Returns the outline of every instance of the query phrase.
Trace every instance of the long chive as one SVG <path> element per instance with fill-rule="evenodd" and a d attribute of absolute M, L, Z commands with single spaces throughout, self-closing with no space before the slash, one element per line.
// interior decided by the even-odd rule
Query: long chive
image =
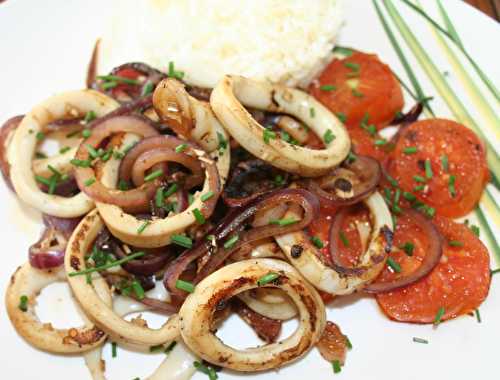
<path fill-rule="evenodd" d="M 438 325 L 442 322 L 442 318 L 445 313 L 445 311 L 444 307 L 440 307 L 437 312 L 433 323 L 435 324 L 433 325 Z"/>
<path fill-rule="evenodd" d="M 229 249 L 233 247 L 239 239 L 239 236 L 237 235 L 233 235 L 232 237 L 225 242 L 223 246 L 224 246 L 225 249 Z"/>
<path fill-rule="evenodd" d="M 27 296 L 25 295 L 21 295 L 20 298 L 18 307 L 21 311 L 26 312 L 28 309 L 28 300 L 29 300 Z"/>
<path fill-rule="evenodd" d="M 118 266 L 125 263 L 145 255 L 145 252 L 139 251 L 141 252 L 136 252 L 125 257 L 121 259 L 96 267 L 88 268 L 84 270 L 72 272 L 68 273 L 68 276 L 72 277 L 74 276 L 83 275 L 108 269 L 112 267 Z"/>
<path fill-rule="evenodd" d="M 372 0 L 376 11 L 379 18 L 389 40 L 399 59 L 415 91 L 417 99 L 421 101 L 426 97 L 415 75 L 400 46 L 392 30 L 386 20 L 377 2 L 379 0 Z M 426 101 L 422 104 L 433 117 L 434 113 Z"/>
<path fill-rule="evenodd" d="M 259 278 L 257 282 L 258 286 L 262 286 L 270 283 L 274 281 L 280 277 L 280 276 L 278 273 L 270 272 L 260 278 Z"/>
<path fill-rule="evenodd" d="M 188 237 L 184 235 L 174 234 L 171 238 L 172 243 L 176 244 L 185 248 L 191 248 L 193 243 L 192 241 L 193 240 Z"/>
<path fill-rule="evenodd" d="M 175 288 L 185 291 L 189 293 L 193 293 L 195 290 L 195 285 L 190 282 L 178 279 L 176 282 Z"/>

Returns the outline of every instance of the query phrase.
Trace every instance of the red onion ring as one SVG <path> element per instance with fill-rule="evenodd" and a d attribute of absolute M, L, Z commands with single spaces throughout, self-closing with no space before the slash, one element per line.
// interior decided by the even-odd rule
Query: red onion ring
<path fill-rule="evenodd" d="M 423 110 L 423 103 L 416 103 L 406 114 L 402 114 L 397 116 L 393 119 L 389 125 L 393 125 L 410 124 L 418 120 Z"/>
<path fill-rule="evenodd" d="M 39 240 L 29 248 L 29 263 L 35 268 L 44 270 L 59 267 L 64 263 L 64 256 L 67 242 L 67 238 L 60 232 L 52 227 L 50 227 L 45 229 Z"/>
<path fill-rule="evenodd" d="M 65 197 L 70 197 L 76 194 L 80 191 L 76 182 L 73 177 L 69 177 L 69 178 L 63 181 L 57 183 L 55 188 L 53 194 Z M 45 184 L 39 182 L 38 187 L 44 192 L 48 193 L 50 187 Z"/>
<path fill-rule="evenodd" d="M 127 212 L 140 212 L 148 209 L 149 201 L 152 197 L 158 185 L 159 180 L 152 181 L 139 188 L 123 191 L 116 189 L 110 189 L 106 187 L 99 181 L 95 181 L 95 170 L 91 167 L 77 167 L 75 170 L 75 176 L 79 188 L 94 200 L 105 203 L 117 205 Z M 76 160 L 86 161 L 90 159 L 90 155 L 87 147 L 91 146 L 95 149 L 99 148 L 103 141 L 115 133 L 132 133 L 148 137 L 159 134 L 156 130 L 145 118 L 134 115 L 124 115 L 110 118 L 101 118 L 99 124 L 93 126 L 92 134 L 80 144 L 75 156 Z M 96 182 L 91 185 L 86 185 L 87 181 L 94 181 Z"/>
<path fill-rule="evenodd" d="M 367 197 L 374 191 L 380 182 L 382 171 L 380 164 L 375 159 L 365 156 L 357 156 L 355 161 L 350 163 L 344 162 L 341 168 L 335 169 L 332 174 L 320 178 L 316 180 L 309 179 L 303 182 L 306 188 L 319 197 L 321 201 L 334 207 L 343 206 L 354 204 Z M 354 182 L 343 177 L 350 172 L 354 174 Z M 334 189 L 336 192 L 329 192 L 324 189 Z M 340 193 L 345 193 L 350 195 L 344 196 Z"/>
<path fill-rule="evenodd" d="M 10 165 L 8 161 L 7 152 L 9 139 L 12 134 L 17 128 L 24 117 L 24 115 L 19 115 L 8 119 L 2 126 L 0 129 L 0 170 L 5 182 L 10 189 L 15 192 L 12 184 L 10 178 Z"/>
<path fill-rule="evenodd" d="M 74 230 L 80 222 L 82 218 L 81 217 L 73 218 L 63 218 L 50 215 L 44 213 L 42 217 L 43 218 L 43 222 L 46 227 L 55 229 L 65 236 L 68 240 Z"/>
<path fill-rule="evenodd" d="M 165 267 L 165 266 L 172 257 L 167 253 L 162 252 L 162 253 L 154 253 L 147 254 L 140 258 L 129 261 L 126 263 L 121 265 L 124 270 L 135 275 L 150 276 L 156 273 Z M 112 241 L 110 244 L 112 251 L 118 259 L 123 259 L 127 256 L 120 246 L 116 241 Z"/>
<path fill-rule="evenodd" d="M 210 231 L 207 235 L 213 235 L 215 239 L 215 244 L 204 238 L 198 241 L 193 248 L 185 251 L 168 267 L 164 277 L 164 283 L 166 287 L 173 295 L 182 299 L 187 293 L 176 288 L 176 282 L 189 265 L 209 251 L 210 256 L 207 262 L 198 272 L 193 282 L 197 283 L 217 269 L 233 252 L 249 245 L 254 241 L 263 239 L 272 236 L 284 234 L 300 230 L 308 225 L 319 211 L 319 203 L 316 197 L 308 191 L 301 189 L 285 189 L 271 192 L 260 196 L 244 206 L 232 209 L 216 228 Z M 244 228 L 259 211 L 272 207 L 279 203 L 295 203 L 300 205 L 304 210 L 303 218 L 295 223 L 286 226 L 272 225 L 257 227 L 245 232 L 241 232 Z M 227 248 L 221 248 L 219 253 L 217 247 L 222 247 L 225 241 L 238 232 L 240 237 L 235 244 Z"/>
<path fill-rule="evenodd" d="M 437 229 L 429 220 L 420 213 L 414 210 L 408 209 L 404 212 L 409 214 L 412 218 L 416 220 L 419 226 L 423 230 L 429 241 L 429 246 L 420 266 L 413 272 L 406 276 L 400 278 L 393 281 L 387 282 L 372 283 L 364 287 L 363 291 L 370 293 L 382 293 L 391 291 L 405 287 L 418 281 L 428 275 L 440 261 L 442 254 L 442 238 Z"/>

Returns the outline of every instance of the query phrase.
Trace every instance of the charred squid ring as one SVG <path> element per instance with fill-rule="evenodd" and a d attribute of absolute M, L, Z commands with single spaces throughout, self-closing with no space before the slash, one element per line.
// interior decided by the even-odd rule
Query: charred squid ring
<path fill-rule="evenodd" d="M 393 222 L 389 211 L 385 202 L 379 193 L 375 192 L 363 201 L 370 211 L 373 222 L 372 232 L 367 250 L 361 256 L 358 265 L 345 272 L 332 269 L 320 260 L 321 255 L 311 243 L 305 233 L 301 231 L 276 237 L 276 240 L 290 261 L 305 278 L 317 288 L 330 294 L 339 295 L 349 294 L 361 288 L 375 279 L 384 267 L 392 240 Z M 295 218 L 297 214 L 291 207 L 284 218 Z M 292 253 L 292 250 L 296 251 L 299 246 L 300 254 Z"/>
<path fill-rule="evenodd" d="M 231 135 L 247 150 L 256 156 L 283 170 L 309 177 L 315 177 L 325 174 L 345 159 L 350 149 L 350 140 L 346 130 L 340 121 L 327 109 L 311 96 L 299 90 L 263 82 L 258 82 L 239 76 L 226 75 L 218 84 L 212 93 L 210 103 L 216 115 Z M 331 141 L 325 142 L 326 148 L 319 150 L 310 149 L 291 144 L 279 138 L 263 139 L 266 129 L 256 121 L 243 105 L 257 109 L 289 114 L 299 119 L 310 127 L 315 134 L 322 138 L 328 134 L 332 137 Z"/>
<path fill-rule="evenodd" d="M 69 92 L 54 96 L 37 105 L 24 117 L 15 133 L 8 152 L 11 179 L 16 192 L 20 199 L 32 206 L 45 213 L 61 217 L 76 217 L 84 214 L 94 207 L 94 202 L 83 193 L 67 198 L 42 192 L 39 188 L 35 179 L 32 164 L 33 158 L 37 144 L 37 134 L 43 133 L 48 124 L 57 120 L 72 117 L 84 116 L 87 112 L 92 111 L 99 117 L 103 116 L 116 108 L 117 104 L 114 100 L 98 92 L 91 90 L 82 90 Z M 72 159 L 66 154 L 64 159 Z"/>
<path fill-rule="evenodd" d="M 6 306 L 9 317 L 16 331 L 32 345 L 45 351 L 61 354 L 70 354 L 86 352 L 101 345 L 106 340 L 106 333 L 86 319 L 84 327 L 65 329 L 56 329 L 49 324 L 45 324 L 39 321 L 35 313 L 35 299 L 42 289 L 55 282 L 66 281 L 63 267 L 51 270 L 39 270 L 26 263 L 14 273 L 6 293 Z M 111 292 L 105 281 L 101 278 L 93 283 L 96 298 L 105 305 L 111 305 Z M 20 303 L 21 297 L 27 297 L 26 311 L 22 310 Z"/>
<path fill-rule="evenodd" d="M 85 255 L 90 249 L 97 235 L 104 225 L 97 211 L 93 209 L 81 222 L 75 230 L 69 241 L 65 259 L 65 264 L 67 279 L 75 296 L 90 319 L 116 341 L 135 346 L 149 345 L 150 346 L 162 344 L 169 342 L 177 338 L 179 334 L 178 321 L 177 315 L 172 315 L 160 329 L 152 329 L 145 326 L 139 326 L 125 320 L 115 313 L 112 307 L 101 300 L 92 284 L 96 279 L 101 279 L 100 275 L 94 272 L 92 283 L 87 283 L 86 276 L 78 275 L 72 275 L 72 273 L 86 269 Z"/>
<path fill-rule="evenodd" d="M 211 363 L 239 371 L 261 371 L 279 367 L 297 359 L 303 355 L 317 342 L 323 331 L 326 317 L 323 303 L 320 297 L 313 287 L 306 282 L 294 268 L 285 262 L 271 259 L 255 259 L 233 263 L 223 267 L 200 282 L 196 287 L 194 293 L 190 294 L 179 311 L 179 318 L 181 335 L 188 347 L 199 356 Z M 299 315 L 299 325 L 296 331 L 289 337 L 279 342 L 259 347 L 242 350 L 236 350 L 226 345 L 217 338 L 211 330 L 211 324 L 214 317 L 214 311 L 218 305 L 227 303 L 231 297 L 260 286 L 279 288 L 288 294 L 297 307 Z M 276 275 L 275 280 L 262 285 L 260 280 L 271 273 Z"/>

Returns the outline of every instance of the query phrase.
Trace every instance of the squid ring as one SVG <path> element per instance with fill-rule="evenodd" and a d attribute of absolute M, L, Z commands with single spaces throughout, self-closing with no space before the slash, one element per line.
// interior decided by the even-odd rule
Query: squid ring
<path fill-rule="evenodd" d="M 86 269 L 85 256 L 91 247 L 97 235 L 104 225 L 102 220 L 97 211 L 93 210 L 82 220 L 73 233 L 69 241 L 65 257 L 65 264 L 67 279 L 77 299 L 90 319 L 116 341 L 135 346 L 157 345 L 172 341 L 179 335 L 178 320 L 177 315 L 172 315 L 160 329 L 152 329 L 146 326 L 139 326 L 125 320 L 114 312 L 112 307 L 103 302 L 96 292 L 92 284 L 87 283 L 85 276 L 77 275 L 71 273 Z M 100 274 L 94 273 L 94 278 L 101 278 Z"/>
<path fill-rule="evenodd" d="M 379 193 L 375 192 L 363 201 L 370 210 L 373 220 L 372 232 L 367 250 L 361 255 L 359 264 L 354 269 L 360 273 L 340 273 L 324 264 L 320 259 L 321 255 L 316 252 L 316 248 L 311 244 L 308 237 L 301 231 L 275 237 L 277 242 L 295 268 L 317 288 L 328 293 L 336 295 L 343 295 L 352 293 L 375 279 L 384 267 L 392 237 L 387 238 L 387 234 L 392 236 L 393 226 L 392 218 L 385 202 Z M 301 246 L 302 250 L 299 257 L 291 254 L 292 246 Z M 283 218 L 293 218 L 298 216 L 296 211 L 290 208 Z"/>
<path fill-rule="evenodd" d="M 205 205 L 200 196 L 208 193 L 211 189 L 211 182 L 215 180 L 205 169 L 206 176 L 203 189 L 194 195 L 194 201 L 184 212 L 161 219 L 153 219 L 145 230 L 138 234 L 140 227 L 144 224 L 144 220 L 137 219 L 134 215 L 126 213 L 120 208 L 115 205 L 97 202 L 97 207 L 107 226 L 114 236 L 127 243 L 139 247 L 155 248 L 169 244 L 172 235 L 181 233 L 188 227 L 197 222 L 192 210 L 203 210 Z M 207 103 L 201 102 L 186 94 L 188 101 L 176 103 L 179 110 L 189 112 L 194 122 L 193 128 L 190 132 L 190 137 L 205 150 L 195 150 L 198 159 L 207 163 L 215 161 L 220 180 L 220 189 L 223 186 L 228 175 L 230 160 L 230 151 L 227 133 L 216 119 Z M 171 79 L 160 82 L 154 94 L 153 101 L 160 117 L 164 118 L 168 107 L 172 107 L 172 104 L 166 102 L 165 98 L 172 92 L 183 94 L 186 92 L 183 86 L 177 81 Z M 104 185 L 111 188 L 116 187 L 118 180 L 118 163 L 114 160 L 110 160 L 104 167 L 101 180 Z M 130 144 L 130 136 L 126 137 L 123 146 Z M 223 141 L 224 149 L 220 148 Z"/>
<path fill-rule="evenodd" d="M 98 92 L 91 90 L 81 90 L 68 92 L 53 96 L 33 108 L 22 120 L 14 135 L 8 151 L 8 157 L 11 170 L 11 179 L 17 195 L 25 202 L 43 212 L 52 215 L 65 218 L 81 216 L 91 210 L 94 206 L 94 202 L 81 192 L 74 196 L 67 198 L 42 192 L 36 184 L 32 163 L 37 144 L 37 134 L 43 133 L 46 125 L 59 119 L 82 116 L 87 112 L 92 111 L 99 117 L 103 116 L 116 108 L 117 104 L 114 100 Z M 70 152 L 66 152 L 63 159 L 71 159 Z"/>
<path fill-rule="evenodd" d="M 258 82 L 239 76 L 226 75 L 218 84 L 212 92 L 210 103 L 217 117 L 232 136 L 247 150 L 256 156 L 283 170 L 309 177 L 324 175 L 346 158 L 350 149 L 350 140 L 346 130 L 340 121 L 325 107 L 311 96 L 302 91 L 265 82 Z M 253 118 L 243 105 L 258 109 L 289 114 L 296 117 L 306 124 L 321 138 L 325 139 L 326 148 L 319 150 L 306 148 L 291 144 L 277 137 L 268 139 L 264 138 L 266 129 Z M 323 138 L 329 134 L 329 139 Z"/>
<path fill-rule="evenodd" d="M 302 356 L 317 342 L 323 331 L 326 317 L 323 303 L 320 297 L 313 287 L 307 283 L 291 265 L 282 261 L 270 259 L 253 259 L 238 262 L 225 266 L 204 279 L 196 287 L 194 293 L 190 294 L 179 311 L 179 318 L 181 335 L 185 343 L 194 353 L 211 363 L 239 371 L 261 371 L 278 367 L 295 360 Z M 226 345 L 217 338 L 210 329 L 214 315 L 214 311 L 218 306 L 226 303 L 231 297 L 260 286 L 266 287 L 279 288 L 288 294 L 297 307 L 299 315 L 299 327 L 291 336 L 279 342 L 260 347 L 241 350 L 234 349 Z M 271 273 L 276 277 L 273 281 L 263 284 L 261 282 L 263 278 Z"/>
<path fill-rule="evenodd" d="M 281 292 L 275 295 L 273 293 L 273 298 L 276 297 L 276 300 L 272 299 L 273 302 L 269 302 L 271 297 L 267 297 L 257 293 L 256 297 L 252 297 L 248 292 L 240 294 L 238 297 L 252 310 L 268 318 L 279 320 L 287 320 L 297 316 L 297 309 L 293 303 L 289 298 L 284 296 Z M 268 289 L 272 291 L 276 289 Z"/>
<path fill-rule="evenodd" d="M 106 338 L 106 333 L 87 320 L 83 327 L 66 329 L 56 329 L 49 324 L 45 324 L 39 321 L 34 310 L 35 298 L 41 290 L 52 283 L 65 280 L 64 268 L 61 267 L 53 270 L 38 270 L 27 263 L 17 269 L 12 277 L 6 293 L 6 306 L 9 317 L 16 331 L 32 345 L 45 351 L 61 354 L 70 354 L 87 352 L 101 345 Z M 105 305 L 111 305 L 111 292 L 104 279 L 93 282 L 97 298 Z M 26 311 L 22 310 L 20 303 L 21 297 L 27 297 Z"/>

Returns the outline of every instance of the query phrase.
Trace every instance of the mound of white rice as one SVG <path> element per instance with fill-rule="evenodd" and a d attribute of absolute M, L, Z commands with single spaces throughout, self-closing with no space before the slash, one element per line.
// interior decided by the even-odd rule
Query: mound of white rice
<path fill-rule="evenodd" d="M 321 70 L 331 57 L 331 51 L 342 21 L 342 0 L 127 0 L 114 0 L 108 31 L 103 36 L 100 53 L 99 72 L 105 73 L 115 66 L 130 61 L 143 61 L 165 72 L 170 61 L 174 62 L 176 70 L 184 70 L 186 81 L 191 84 L 212 88 L 224 74 L 238 74 L 258 79 L 267 79 L 273 82 L 285 83 L 292 86 L 305 85 Z"/>

